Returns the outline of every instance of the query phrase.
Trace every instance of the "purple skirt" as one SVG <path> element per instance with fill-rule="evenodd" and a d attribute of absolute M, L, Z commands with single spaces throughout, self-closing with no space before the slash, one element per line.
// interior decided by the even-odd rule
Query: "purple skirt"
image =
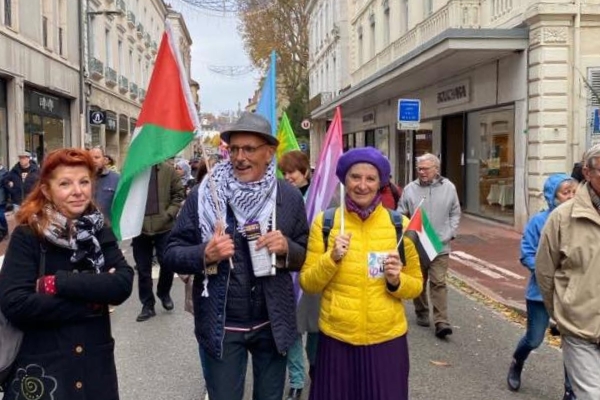
<path fill-rule="evenodd" d="M 406 335 L 380 344 L 365 346 L 354 346 L 332 338 L 320 333 L 318 345 L 317 358 L 314 379 L 311 385 L 309 400 L 408 400 L 409 357 L 407 340 Z"/>

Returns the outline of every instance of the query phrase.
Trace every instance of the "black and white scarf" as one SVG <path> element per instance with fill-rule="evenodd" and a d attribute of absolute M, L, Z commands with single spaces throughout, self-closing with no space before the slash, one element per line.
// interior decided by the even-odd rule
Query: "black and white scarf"
<path fill-rule="evenodd" d="M 46 206 L 44 210 L 49 222 L 48 226 L 44 230 L 44 237 L 51 243 L 63 248 L 69 249 L 73 251 L 70 261 L 76 263 L 86 259 L 95 272 L 99 274 L 104 264 L 104 257 L 99 243 L 95 235 L 104 225 L 104 218 L 102 213 L 97 210 L 82 216 L 74 220 L 70 220 L 51 206 Z"/>
<path fill-rule="evenodd" d="M 226 224 L 226 214 L 227 206 L 231 207 L 236 219 L 239 232 L 244 234 L 244 225 L 248 222 L 259 222 L 263 234 L 267 232 L 276 201 L 277 181 L 275 174 L 275 163 L 271 162 L 268 166 L 265 174 L 259 181 L 246 183 L 241 182 L 235 177 L 233 167 L 230 162 L 224 162 L 216 165 L 212 170 L 211 174 L 204 179 L 199 187 L 198 205 L 199 225 L 203 240 L 208 240 L 213 236 L 220 211 L 224 228 Z M 215 188 L 216 200 L 213 196 L 211 185 Z"/>

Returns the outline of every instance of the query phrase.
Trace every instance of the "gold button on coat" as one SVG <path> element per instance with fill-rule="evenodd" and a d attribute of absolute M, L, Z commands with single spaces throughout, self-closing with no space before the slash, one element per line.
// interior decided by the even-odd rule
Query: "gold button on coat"
<path fill-rule="evenodd" d="M 75 347 L 75 351 L 77 354 L 81 354 L 83 351 L 83 347 L 79 345 Z"/>
<path fill-rule="evenodd" d="M 83 385 L 84 384 L 80 381 L 78 381 L 75 383 L 75 387 L 78 389 L 82 389 Z"/>

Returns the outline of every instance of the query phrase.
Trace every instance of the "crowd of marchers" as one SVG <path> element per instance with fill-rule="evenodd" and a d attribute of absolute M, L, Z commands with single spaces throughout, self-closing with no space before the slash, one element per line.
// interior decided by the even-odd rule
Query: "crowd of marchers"
<path fill-rule="evenodd" d="M 440 174 L 440 159 L 429 152 L 416 159 L 417 178 L 402 189 L 390 182 L 390 161 L 375 147 L 356 148 L 343 153 L 335 166 L 335 174 L 345 188 L 338 204 L 307 221 L 306 198 L 318 188 L 311 186 L 311 169 L 306 154 L 292 150 L 276 160 L 277 140 L 268 121 L 257 114 L 245 113 L 221 135 L 230 156 L 201 161 L 169 160 L 151 167 L 142 233 L 132 240 L 141 310 L 136 320 L 142 323 L 155 316 L 156 298 L 167 311 L 175 306 L 170 294 L 175 272 L 182 276 L 190 290 L 188 310 L 193 311 L 199 359 L 210 400 L 241 400 L 244 396 L 247 365 L 251 355 L 253 374 L 253 398 L 264 400 L 299 400 L 305 387 L 311 400 L 396 400 L 409 398 L 408 320 L 403 302 L 413 300 L 418 329 L 428 328 L 442 342 L 454 334 L 449 316 L 446 281 L 451 243 L 458 231 L 461 210 L 455 185 Z M 119 180 L 100 148 L 87 149 L 59 149 L 47 155 L 39 169 L 26 152 L 19 154 L 19 163 L 1 179 L 14 210 L 16 222 L 0 272 L 0 310 L 4 319 L 24 333 L 17 356 L 7 372 L 0 371 L 4 399 L 119 399 L 119 392 L 110 322 L 111 307 L 121 304 L 133 293 L 134 271 L 124 258 L 110 225 L 110 209 Z M 549 177 L 543 189 L 549 208 L 531 218 L 522 238 L 521 262 L 532 274 L 526 292 L 527 328 L 514 353 L 506 381 L 510 390 L 519 391 L 524 363 L 531 351 L 540 345 L 552 317 L 562 338 L 565 374 L 565 399 L 600 399 L 600 299 L 596 289 L 600 284 L 600 181 L 600 145 L 586 151 L 575 178 L 561 173 Z M 429 258 L 417 236 L 404 234 L 413 215 L 426 215 L 441 244 L 435 256 Z M 155 293 L 151 271 L 156 258 L 160 272 Z"/>

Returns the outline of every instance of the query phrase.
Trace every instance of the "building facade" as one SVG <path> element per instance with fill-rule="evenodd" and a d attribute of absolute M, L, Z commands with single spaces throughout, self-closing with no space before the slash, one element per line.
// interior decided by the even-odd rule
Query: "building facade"
<path fill-rule="evenodd" d="M 89 117 L 85 138 L 85 146 L 103 146 L 108 154 L 112 155 L 120 166 L 126 157 L 130 141 L 143 103 L 164 29 L 164 19 L 170 20 L 175 40 L 187 73 L 188 83 L 193 84 L 190 76 L 192 40 L 182 15 L 170 9 L 160 0 L 85 0 L 87 5 L 86 54 L 86 96 L 90 116 L 96 111 L 102 111 L 106 119 Z"/>
<path fill-rule="evenodd" d="M 526 0 L 411 0 L 391 1 L 348 0 L 350 86 L 341 96 L 312 110 L 313 121 L 325 122 L 331 119 L 336 106 L 342 106 L 345 148 L 368 145 L 378 147 L 391 159 L 395 180 L 404 185 L 414 178 L 414 159 L 422 153 L 431 152 L 441 157 L 442 173 L 455 183 L 464 210 L 469 213 L 505 223 L 519 229 L 544 203 L 542 188 L 547 175 L 558 172 L 569 172 L 587 146 L 600 141 L 596 110 L 600 103 L 588 88 L 588 83 L 600 94 L 600 42 L 594 39 L 600 32 L 600 0 L 550 1 Z M 407 130 L 398 124 L 398 99 L 419 99 L 421 103 L 421 121 L 417 130 Z M 315 132 L 312 139 L 317 145 L 323 141 L 324 129 Z"/>
<path fill-rule="evenodd" d="M 81 88 L 79 39 L 79 10 L 77 6 L 67 6 L 67 0 L 45 0 L 28 3 L 16 0 L 0 0 L 0 159 L 9 166 L 16 162 L 18 152 L 26 150 L 31 152 L 35 160 L 40 161 L 44 153 L 61 147 L 81 145 L 81 106 L 79 101 Z"/>
<path fill-rule="evenodd" d="M 309 79 L 309 110 L 320 109 L 342 95 L 344 89 L 350 87 L 350 68 L 349 33 L 350 23 L 348 13 L 348 2 L 333 0 L 310 0 L 307 6 L 307 12 L 309 16 L 309 63 L 308 67 Z M 319 154 L 321 139 L 317 132 L 325 132 L 328 126 L 326 118 L 313 118 L 310 130 L 312 138 L 317 140 L 311 140 L 311 165 L 315 164 Z"/>

